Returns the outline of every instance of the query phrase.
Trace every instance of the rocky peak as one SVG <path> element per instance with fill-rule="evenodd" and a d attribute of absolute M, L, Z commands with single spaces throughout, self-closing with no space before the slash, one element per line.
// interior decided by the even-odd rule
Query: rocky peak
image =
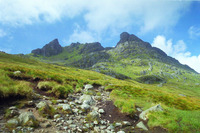
<path fill-rule="evenodd" d="M 74 48 L 80 45 L 80 43 L 78 42 L 76 43 L 71 43 L 70 48 Z"/>
<path fill-rule="evenodd" d="M 58 41 L 58 39 L 54 39 L 54 40 L 45 45 L 42 49 L 38 48 L 39 49 L 32 50 L 31 54 L 32 53 L 35 55 L 40 55 L 50 57 L 48 56 L 56 55 L 62 52 L 62 48 Z"/>
<path fill-rule="evenodd" d="M 130 41 L 143 42 L 142 40 L 133 34 L 130 34 L 126 32 L 124 32 L 120 34 L 120 42 L 119 40 L 118 44 L 123 43 L 127 41 L 130 42 Z"/>
<path fill-rule="evenodd" d="M 95 52 L 99 51 L 104 50 L 104 46 L 103 48 L 99 42 L 94 42 L 92 43 L 86 43 L 82 49 L 81 49 L 80 53 L 86 53 Z"/>

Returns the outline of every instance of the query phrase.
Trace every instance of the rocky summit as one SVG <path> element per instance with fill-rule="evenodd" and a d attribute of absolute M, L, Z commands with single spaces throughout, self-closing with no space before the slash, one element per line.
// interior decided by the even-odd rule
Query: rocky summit
<path fill-rule="evenodd" d="M 38 48 L 39 49 L 32 50 L 31 54 L 32 53 L 35 55 L 40 55 L 49 57 L 50 56 L 56 55 L 62 52 L 62 48 L 58 41 L 58 39 L 54 39 L 54 40 L 45 45 L 42 49 Z"/>

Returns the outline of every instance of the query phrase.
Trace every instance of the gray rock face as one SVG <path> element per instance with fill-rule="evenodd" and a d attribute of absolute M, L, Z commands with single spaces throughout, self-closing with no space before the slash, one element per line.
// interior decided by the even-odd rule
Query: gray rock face
<path fill-rule="evenodd" d="M 160 104 L 157 105 L 152 107 L 142 112 L 139 116 L 140 119 L 146 120 L 147 119 L 146 116 L 149 112 L 156 111 L 163 111 L 163 109 Z"/>
<path fill-rule="evenodd" d="M 118 45 L 119 43 L 123 43 L 127 41 L 132 41 L 143 42 L 141 39 L 136 36 L 132 34 L 130 35 L 129 33 L 125 32 L 124 32 L 120 34 L 120 42 L 119 40 Z"/>
<path fill-rule="evenodd" d="M 32 53 L 35 55 L 40 55 L 50 57 L 48 56 L 56 55 L 62 52 L 62 48 L 58 41 L 58 39 L 54 39 L 54 40 L 47 44 L 41 49 L 37 48 L 39 49 L 32 50 L 31 54 Z"/>
<path fill-rule="evenodd" d="M 104 46 L 103 48 L 99 42 L 95 42 L 93 43 L 86 43 L 83 48 L 82 48 L 80 52 L 81 54 L 84 53 L 96 52 L 99 51 L 104 50 Z"/>

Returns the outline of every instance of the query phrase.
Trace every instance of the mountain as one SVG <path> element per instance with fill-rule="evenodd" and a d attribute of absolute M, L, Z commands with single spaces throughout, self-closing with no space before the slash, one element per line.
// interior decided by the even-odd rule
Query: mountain
<path fill-rule="evenodd" d="M 47 57 L 59 54 L 62 52 L 62 48 L 58 41 L 58 39 L 56 39 L 52 41 L 47 44 L 41 49 L 40 48 L 33 50 L 32 50 L 31 54 L 32 52 L 35 56 L 38 55 L 46 56 Z"/>
<path fill-rule="evenodd" d="M 128 32 L 124 32 L 120 34 L 120 39 L 115 47 L 111 47 L 105 48 L 98 42 L 81 44 L 82 43 L 73 43 L 70 45 L 65 47 L 61 47 L 58 42 L 57 39 L 44 46 L 42 49 L 33 50 L 31 55 L 33 55 L 32 57 L 47 63 L 51 63 L 59 65 L 69 66 L 74 67 L 96 71 L 120 79 L 129 79 L 140 80 L 141 76 L 156 75 L 156 80 L 158 80 L 161 82 L 165 82 L 169 78 L 175 78 L 183 71 L 192 72 L 197 73 L 193 69 L 186 65 L 182 65 L 179 61 L 169 56 L 164 52 L 158 48 L 152 47 L 149 43 L 142 40 L 136 36 L 132 34 L 126 33 Z M 143 81 L 146 83 L 152 83 L 148 78 L 148 81 Z M 166 80 L 159 80 L 160 78 L 164 79 Z"/>

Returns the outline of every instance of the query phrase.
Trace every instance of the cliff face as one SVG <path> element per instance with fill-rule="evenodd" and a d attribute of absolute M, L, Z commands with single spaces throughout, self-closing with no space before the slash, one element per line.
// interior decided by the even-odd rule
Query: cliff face
<path fill-rule="evenodd" d="M 34 50 L 33 49 L 31 53 L 33 53 L 35 55 L 40 55 L 48 57 L 54 55 L 56 55 L 62 52 L 62 48 L 58 41 L 58 39 L 54 39 L 54 40 L 47 44 L 41 49 L 39 48 Z"/>

